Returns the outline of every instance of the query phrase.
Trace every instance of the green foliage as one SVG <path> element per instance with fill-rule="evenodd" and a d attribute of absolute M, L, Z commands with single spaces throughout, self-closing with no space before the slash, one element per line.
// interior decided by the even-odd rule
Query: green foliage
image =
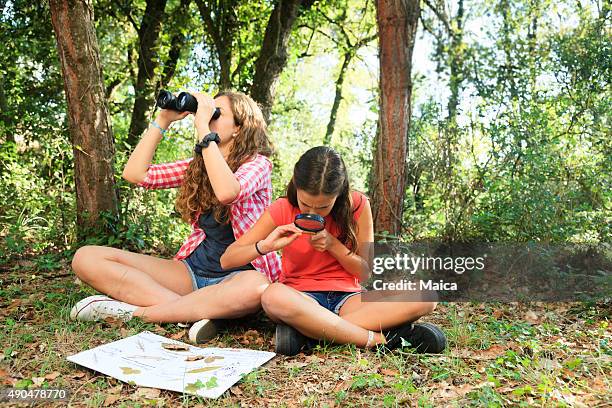
<path fill-rule="evenodd" d="M 485 6 L 477 17 L 491 19 L 484 34 L 465 31 L 463 36 L 474 39 L 460 44 L 465 55 L 462 85 L 472 89 L 474 96 L 463 95 L 462 113 L 454 122 L 445 116 L 441 106 L 432 99 L 422 102 L 415 112 L 411 131 L 406 220 L 415 238 L 440 237 L 457 240 L 524 241 L 530 240 L 553 241 L 597 242 L 610 240 L 610 165 L 609 129 L 611 60 L 610 46 L 604 22 L 610 10 L 577 9 L 577 22 L 567 17 L 555 22 L 542 3 L 501 1 L 492 9 Z M 563 2 L 548 2 L 553 10 L 567 10 L 574 6 Z M 444 64 L 436 53 L 433 58 Z"/>
<path fill-rule="evenodd" d="M 609 37 L 609 5 L 596 6 L 562 0 L 532 1 L 483 0 L 465 3 L 464 25 L 460 32 L 455 18 L 448 29 L 428 7 L 423 9 L 424 37 L 434 34 L 432 55 L 414 54 L 415 63 L 427 59 L 435 65 L 434 77 L 415 71 L 404 217 L 408 239 L 441 238 L 460 240 L 521 241 L 531 240 L 593 242 L 610 240 L 612 152 L 609 144 L 611 100 L 612 55 Z M 77 242 L 73 154 L 68 129 L 62 79 L 49 12 L 45 2 L 8 1 L 0 16 L 0 40 L 4 46 L 0 62 L 0 261 L 32 251 L 50 254 L 37 262 L 42 270 L 53 269 L 58 261 L 50 253 L 62 254 L 84 243 Z M 269 131 L 276 148 L 273 176 L 274 199 L 283 194 L 297 159 L 306 149 L 323 143 L 335 91 L 347 37 L 353 44 L 372 33 L 376 24 L 374 2 L 336 0 L 316 3 L 300 15 L 288 44 L 288 63 L 278 83 Z M 94 5 L 96 27 L 115 140 L 115 175 L 120 198 L 119 217 L 104 216 L 110 233 L 94 237 L 88 243 L 173 254 L 189 232 L 189 227 L 174 210 L 176 191 L 147 191 L 130 185 L 119 177 L 130 153 L 126 141 L 133 102 L 138 46 L 137 29 L 145 9 L 145 1 L 122 2 L 95 0 Z M 346 74 L 331 145 L 343 154 L 354 188 L 367 192 L 379 109 L 376 41 L 357 49 Z M 167 88 L 171 90 L 198 89 L 214 92 L 218 79 L 218 62 L 195 3 L 183 11 L 179 0 L 169 0 L 159 43 L 158 78 L 169 63 L 169 51 L 174 37 L 183 36 L 176 72 Z M 239 25 L 232 43 L 232 83 L 243 92 L 251 87 L 255 63 L 273 2 L 238 2 L 234 11 Z M 181 159 L 192 155 L 193 133 L 189 119 L 175 126 L 156 151 L 155 163 Z M 448 99 L 457 91 L 456 113 Z M 449 17 L 457 16 L 457 9 L 448 10 Z"/>

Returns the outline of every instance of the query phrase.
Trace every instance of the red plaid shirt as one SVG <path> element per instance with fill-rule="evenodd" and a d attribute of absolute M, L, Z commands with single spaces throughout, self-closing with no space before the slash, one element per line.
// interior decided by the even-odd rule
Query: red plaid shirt
<path fill-rule="evenodd" d="M 230 220 L 235 238 L 238 239 L 251 228 L 271 203 L 272 193 L 271 177 L 272 163 L 267 157 L 259 154 L 253 159 L 241 165 L 234 174 L 240 185 L 240 191 L 237 197 L 230 205 Z M 175 188 L 181 186 L 186 171 L 192 158 L 171 163 L 155 164 L 150 166 L 144 180 L 138 185 L 148 189 L 156 189 Z M 259 257 L 252 261 L 252 265 L 259 271 L 263 273 L 272 281 L 276 281 L 281 268 L 280 260 L 277 253 L 273 252 Z M 192 223 L 192 232 L 173 259 L 181 260 L 189 256 L 205 238 L 207 234 L 198 226 L 197 217 Z"/>

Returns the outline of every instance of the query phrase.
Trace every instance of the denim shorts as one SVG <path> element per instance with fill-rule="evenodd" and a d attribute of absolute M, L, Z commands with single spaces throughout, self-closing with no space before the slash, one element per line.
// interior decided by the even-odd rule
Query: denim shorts
<path fill-rule="evenodd" d="M 243 271 L 236 271 L 224 276 L 216 277 L 206 277 L 200 276 L 194 273 L 188 263 L 184 259 L 182 262 L 186 267 L 191 278 L 192 282 L 193 290 L 195 291 L 201 288 L 218 284 L 227 279 Z"/>
<path fill-rule="evenodd" d="M 303 293 L 307 295 L 315 300 L 323 307 L 331 311 L 336 314 L 339 314 L 340 309 L 349 298 L 359 294 L 363 292 L 352 292 L 330 291 L 304 291 Z"/>

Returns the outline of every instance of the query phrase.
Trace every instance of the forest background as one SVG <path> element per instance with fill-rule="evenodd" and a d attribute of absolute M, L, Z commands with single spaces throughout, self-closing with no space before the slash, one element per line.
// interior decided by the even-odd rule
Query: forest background
<path fill-rule="evenodd" d="M 118 385 L 89 373 L 71 377 L 73 370 L 49 351 L 80 350 L 142 329 L 137 325 L 87 333 L 80 326 L 69 326 L 64 309 L 81 296 L 72 281 L 69 262 L 76 248 L 88 243 L 171 257 L 190 231 L 173 206 L 177 191 L 147 191 L 130 185 L 120 177 L 128 156 L 153 116 L 153 98 L 159 89 L 216 92 L 227 87 L 251 94 L 263 106 L 275 148 L 273 180 L 274 198 L 281 196 L 298 157 L 310 147 L 325 144 L 339 150 L 348 165 L 353 187 L 369 194 L 374 201 L 381 198 L 376 180 L 385 179 L 399 187 L 392 220 L 380 218 L 375 225 L 378 237 L 390 235 L 407 242 L 424 240 L 609 244 L 612 215 L 610 203 L 612 148 L 610 137 L 612 54 L 609 1 L 594 0 L 432 0 L 394 2 L 411 8 L 407 17 L 413 30 L 406 40 L 409 114 L 389 156 L 380 152 L 388 136 L 379 119 L 394 116 L 382 103 L 381 75 L 394 64 L 380 64 L 381 22 L 376 8 L 393 2 L 362 0 L 297 1 L 185 0 L 98 0 L 68 3 L 87 4 L 95 34 L 87 38 L 98 48 L 103 87 L 99 105 L 110 122 L 102 139 L 82 143 L 72 135 L 56 35 L 70 26 L 53 25 L 52 10 L 60 1 L 0 1 L 0 278 L 4 320 L 0 376 L 11 384 L 52 383 L 60 374 L 77 394 L 83 377 L 95 385 L 91 404 L 102 403 Z M 401 362 L 350 353 L 351 369 L 320 400 L 397 403 L 416 393 L 420 402 L 462 397 L 494 405 L 526 397 L 571 404 L 604 400 L 610 381 L 601 368 L 610 365 L 609 307 L 593 304 L 551 306 L 543 305 L 450 305 L 440 305 L 438 315 L 453 350 L 469 350 L 469 356 L 433 357 L 400 356 Z M 271 378 L 249 377 L 230 399 L 255 401 L 276 381 L 311 379 L 316 371 L 308 364 L 271 368 Z M 155 163 L 192 156 L 194 133 L 190 120 L 175 124 L 156 152 Z M 110 185 L 110 193 L 98 195 L 99 201 L 110 200 L 106 210 L 87 214 L 87 206 L 97 200 L 79 201 L 79 193 Z M 75 163 L 96 162 L 98 149 L 106 152 L 110 181 Z M 223 344 L 266 344 L 272 339 L 256 331 Z M 181 338 L 179 329 L 156 326 L 155 331 Z M 554 382 L 562 370 L 568 377 L 569 391 Z M 558 358 L 559 367 L 529 365 Z M 406 376 L 400 367 L 410 360 L 414 364 Z M 298 400 L 308 400 L 306 387 Z M 277 386 L 274 399 L 283 400 Z M 553 351 L 541 355 L 547 344 Z"/>

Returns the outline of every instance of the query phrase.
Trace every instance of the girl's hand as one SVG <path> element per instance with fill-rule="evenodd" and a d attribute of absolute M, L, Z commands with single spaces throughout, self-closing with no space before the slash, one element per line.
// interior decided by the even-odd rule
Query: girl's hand
<path fill-rule="evenodd" d="M 173 110 L 167 109 L 161 109 L 157 116 L 155 120 L 162 128 L 167 129 L 170 125 L 173 122 L 181 120 L 188 116 L 191 112 L 178 112 Z"/>
<path fill-rule="evenodd" d="M 268 237 L 260 242 L 258 246 L 261 250 L 267 253 L 281 249 L 290 244 L 302 234 L 302 231 L 293 224 L 286 224 L 288 225 L 279 226 L 268 235 Z"/>
<path fill-rule="evenodd" d="M 311 236 L 310 241 L 311 246 L 316 250 L 322 252 L 330 249 L 333 243 L 333 236 L 327 232 L 328 231 L 324 229 Z"/>
<path fill-rule="evenodd" d="M 214 111 L 216 107 L 214 99 L 210 96 L 205 94 L 194 92 L 192 94 L 198 102 L 197 112 L 195 112 L 195 126 L 198 132 L 198 138 L 202 137 L 209 133 L 210 133 L 209 124 L 212 118 Z"/>

